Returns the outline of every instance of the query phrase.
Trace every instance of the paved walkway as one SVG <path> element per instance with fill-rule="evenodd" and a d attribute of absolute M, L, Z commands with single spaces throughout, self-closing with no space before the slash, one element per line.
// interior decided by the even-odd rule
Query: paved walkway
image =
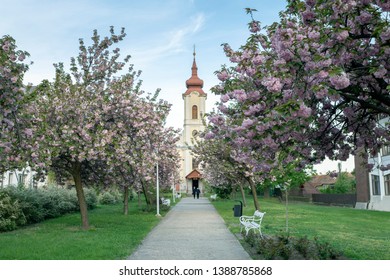
<path fill-rule="evenodd" d="M 147 236 L 139 247 L 128 259 L 135 260 L 247 260 L 251 259 L 247 252 L 243 249 L 237 238 L 229 231 L 225 225 L 223 220 L 216 211 L 214 207 L 207 198 L 192 199 L 188 197 L 181 200 Z"/>

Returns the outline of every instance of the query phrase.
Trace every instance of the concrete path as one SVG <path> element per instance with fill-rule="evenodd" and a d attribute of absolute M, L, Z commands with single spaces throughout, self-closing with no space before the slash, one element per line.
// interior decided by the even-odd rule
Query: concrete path
<path fill-rule="evenodd" d="M 202 197 L 198 199 L 188 198 L 182 198 L 180 202 L 170 210 L 170 211 L 163 219 L 147 236 L 139 247 L 128 259 L 135 260 L 249 260 L 251 259 L 247 252 L 243 249 L 239 241 L 226 227 L 223 220 L 208 199 Z"/>

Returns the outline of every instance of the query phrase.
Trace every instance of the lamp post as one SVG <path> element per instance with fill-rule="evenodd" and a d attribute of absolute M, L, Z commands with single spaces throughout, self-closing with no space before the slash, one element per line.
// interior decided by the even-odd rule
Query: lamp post
<path fill-rule="evenodd" d="M 156 216 L 160 217 L 160 208 L 159 191 L 159 171 L 158 154 L 158 148 L 156 151 L 157 155 L 156 168 L 156 201 L 157 211 Z"/>
<path fill-rule="evenodd" d="M 173 201 L 175 204 L 175 186 L 174 175 L 172 175 L 172 191 Z"/>

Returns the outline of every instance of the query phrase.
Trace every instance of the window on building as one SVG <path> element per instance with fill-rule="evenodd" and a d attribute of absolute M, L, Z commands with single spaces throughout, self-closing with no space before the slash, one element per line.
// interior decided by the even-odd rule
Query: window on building
<path fill-rule="evenodd" d="M 192 119 L 198 119 L 198 107 L 195 105 L 193 105 L 192 108 Z"/>
<path fill-rule="evenodd" d="M 380 192 L 380 180 L 378 175 L 371 175 L 371 180 L 372 186 L 371 184 L 372 190 L 372 194 L 374 195 L 378 195 L 382 194 Z"/>
<path fill-rule="evenodd" d="M 11 185 L 12 183 L 12 178 L 13 174 L 11 171 L 9 174 L 8 181 L 8 185 Z"/>
<path fill-rule="evenodd" d="M 194 169 L 198 168 L 198 163 L 193 157 L 192 162 L 192 169 Z"/>
<path fill-rule="evenodd" d="M 26 179 L 27 175 L 22 173 L 20 174 L 18 174 L 18 183 L 21 185 L 25 185 L 26 181 Z"/>
<path fill-rule="evenodd" d="M 386 175 L 384 177 L 385 195 L 388 195 L 386 196 L 390 195 L 390 174 Z"/>
<path fill-rule="evenodd" d="M 390 146 L 386 145 L 387 146 L 383 146 L 382 149 L 382 156 L 385 156 L 390 155 Z"/>

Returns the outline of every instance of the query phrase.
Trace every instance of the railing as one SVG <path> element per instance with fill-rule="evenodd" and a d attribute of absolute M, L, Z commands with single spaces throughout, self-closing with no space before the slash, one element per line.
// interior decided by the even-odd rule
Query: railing
<path fill-rule="evenodd" d="M 312 194 L 312 201 L 313 203 L 324 204 L 332 205 L 349 206 L 354 207 L 356 203 L 356 194 Z"/>

